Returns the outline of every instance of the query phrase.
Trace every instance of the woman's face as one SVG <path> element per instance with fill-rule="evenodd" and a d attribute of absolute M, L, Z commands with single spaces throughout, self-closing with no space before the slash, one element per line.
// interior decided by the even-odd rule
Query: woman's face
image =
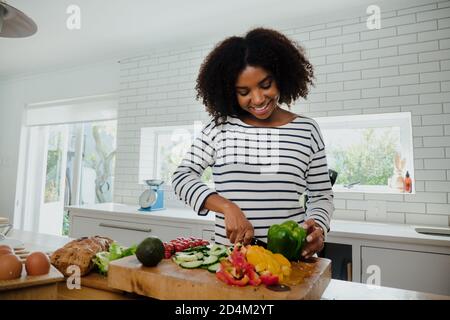
<path fill-rule="evenodd" d="M 280 93 L 276 84 L 271 74 L 270 74 L 264 69 L 260 67 L 247 66 L 238 76 L 235 88 L 238 102 L 241 108 L 248 112 L 255 117 L 262 120 L 270 117 L 273 112 L 277 107 Z"/>

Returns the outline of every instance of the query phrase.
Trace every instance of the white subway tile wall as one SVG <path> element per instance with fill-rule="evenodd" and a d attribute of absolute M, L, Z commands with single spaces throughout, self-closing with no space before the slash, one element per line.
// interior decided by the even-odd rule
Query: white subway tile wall
<path fill-rule="evenodd" d="M 339 219 L 447 226 L 450 220 L 450 1 L 437 1 L 423 6 L 407 7 L 397 10 L 382 12 L 381 30 L 368 30 L 366 24 L 367 16 L 353 17 L 306 27 L 297 27 L 282 31 L 304 46 L 315 68 L 317 77 L 316 86 L 306 101 L 299 101 L 292 107 L 292 111 L 315 117 L 371 113 L 412 112 L 415 165 L 415 184 L 416 194 L 379 194 L 342 192 L 335 194 L 336 206 L 335 219 Z M 216 43 L 174 51 L 161 51 L 142 56 L 123 59 L 121 63 L 121 86 L 119 110 L 114 202 L 136 204 L 144 186 L 138 183 L 140 131 L 142 127 L 192 124 L 195 120 L 206 120 L 208 116 L 200 102 L 195 99 L 195 80 L 202 61 Z M 375 214 L 368 208 L 368 203 L 385 201 L 386 215 Z M 168 191 L 165 199 L 169 203 L 181 205 L 172 192 Z"/>

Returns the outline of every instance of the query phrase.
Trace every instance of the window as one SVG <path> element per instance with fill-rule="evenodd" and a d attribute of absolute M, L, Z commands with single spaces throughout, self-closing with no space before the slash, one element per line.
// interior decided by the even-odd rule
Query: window
<path fill-rule="evenodd" d="M 67 235 L 69 230 L 69 218 L 65 206 L 72 205 L 100 203 L 112 201 L 113 186 L 114 178 L 113 174 L 115 157 L 117 122 L 117 97 L 114 93 L 95 96 L 35 103 L 26 106 L 24 121 L 24 133 L 22 141 L 25 145 L 19 156 L 23 159 L 20 170 L 25 173 L 18 178 L 18 196 L 21 200 L 18 219 L 21 229 L 56 235 Z"/>
<path fill-rule="evenodd" d="M 321 129 L 325 142 L 329 169 L 333 169 L 338 172 L 338 177 L 333 189 L 338 192 L 398 193 L 403 193 L 403 180 L 407 171 L 414 182 L 413 150 L 411 120 L 411 113 L 392 113 L 388 114 L 378 114 L 315 118 Z M 172 174 L 180 163 L 203 126 L 200 122 L 190 126 L 158 127 L 141 128 L 141 134 L 139 176 L 139 183 L 143 184 L 145 179 L 161 179 L 170 187 Z M 212 172 L 211 168 L 207 168 L 202 176 L 202 181 L 213 188 Z"/>
<path fill-rule="evenodd" d="M 329 168 L 338 172 L 338 177 L 333 190 L 340 192 L 346 192 L 350 191 L 359 192 L 392 193 L 403 193 L 403 180 L 407 171 L 414 182 L 413 150 L 411 122 L 410 113 L 390 113 L 388 114 L 377 114 L 318 118 L 314 119 L 319 123 L 325 142 L 328 164 Z"/>
<path fill-rule="evenodd" d="M 114 175 L 116 148 L 117 120 L 109 120 L 67 125 L 69 128 L 69 142 L 67 154 L 67 161 L 65 185 L 65 205 L 79 205 L 112 202 L 114 183 Z M 68 235 L 70 218 L 69 220 L 68 210 L 64 210 L 63 229 L 63 235 Z"/>
<path fill-rule="evenodd" d="M 203 125 L 201 122 L 197 122 L 193 125 L 189 126 L 157 127 L 141 128 L 140 158 L 139 171 L 139 183 L 143 184 L 145 179 L 162 179 L 167 187 L 171 185 L 171 177 L 195 139 L 200 132 Z M 209 166 L 204 172 L 202 176 L 202 181 L 208 185 L 213 187 L 212 175 L 212 171 Z"/>
<path fill-rule="evenodd" d="M 111 202 L 114 178 L 113 173 L 115 165 L 117 121 L 113 120 L 111 121 L 103 121 L 87 123 L 83 124 L 84 141 L 83 150 L 80 191 L 80 197 L 79 204 L 85 204 Z"/>

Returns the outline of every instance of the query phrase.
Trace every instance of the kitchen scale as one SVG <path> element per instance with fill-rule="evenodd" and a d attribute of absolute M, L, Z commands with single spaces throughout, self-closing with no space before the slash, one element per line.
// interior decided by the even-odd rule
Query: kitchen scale
<path fill-rule="evenodd" d="M 140 211 L 155 211 L 164 209 L 164 191 L 159 187 L 165 182 L 162 180 L 155 179 L 143 180 L 150 187 L 144 191 L 139 198 Z"/>

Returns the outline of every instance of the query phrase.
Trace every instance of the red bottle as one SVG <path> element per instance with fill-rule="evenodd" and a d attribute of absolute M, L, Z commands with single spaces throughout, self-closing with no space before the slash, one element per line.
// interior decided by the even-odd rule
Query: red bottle
<path fill-rule="evenodd" d="M 411 193 L 412 191 L 412 179 L 411 179 L 408 171 L 407 170 L 406 175 L 404 181 L 404 192 Z"/>

